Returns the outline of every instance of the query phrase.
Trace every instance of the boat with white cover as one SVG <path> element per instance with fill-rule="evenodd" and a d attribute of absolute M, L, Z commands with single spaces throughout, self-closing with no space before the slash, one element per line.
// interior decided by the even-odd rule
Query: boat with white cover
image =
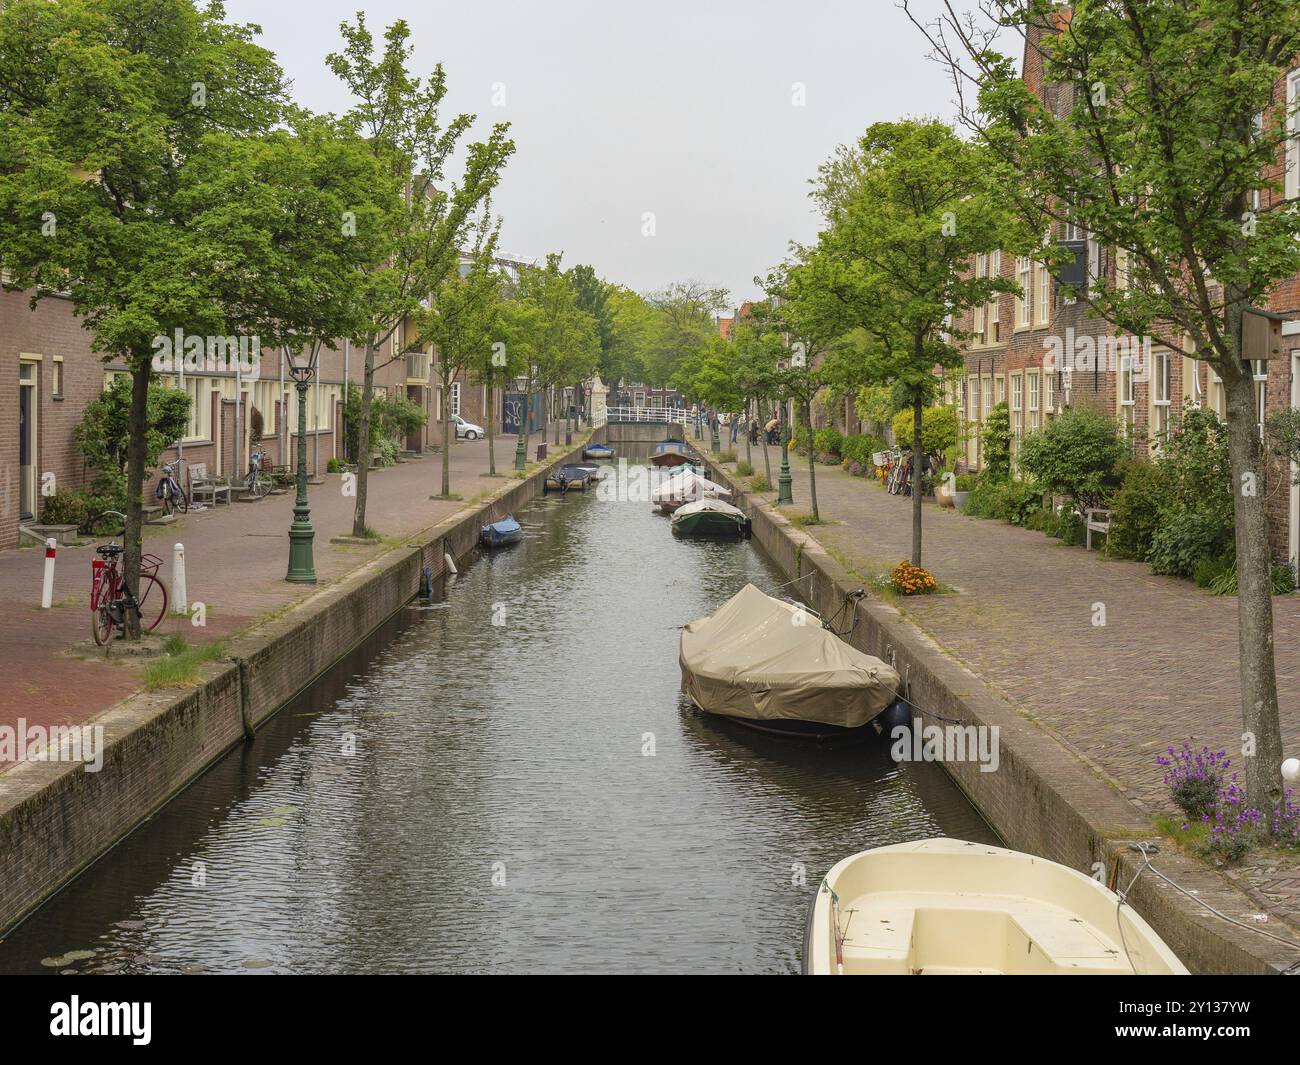
<path fill-rule="evenodd" d="M 1187 975 L 1187 969 L 1147 923 L 1113 891 L 1084 873 L 1030 854 L 948 838 L 938 838 L 871 849 L 841 860 L 828 872 L 814 899 L 805 946 L 805 973 L 837 974 Z"/>
<path fill-rule="evenodd" d="M 732 493 L 729 489 L 688 468 L 679 468 L 682 472 L 676 472 L 654 488 L 651 492 L 652 505 L 666 512 L 671 513 L 684 504 L 706 498 L 717 498 L 730 497 Z"/>

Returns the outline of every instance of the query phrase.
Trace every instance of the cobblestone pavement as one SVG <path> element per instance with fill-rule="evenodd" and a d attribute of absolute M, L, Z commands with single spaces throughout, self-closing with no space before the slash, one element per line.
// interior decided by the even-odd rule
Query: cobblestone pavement
<path fill-rule="evenodd" d="M 1156 756 L 1190 737 L 1217 750 L 1239 751 L 1242 729 L 1239 700 L 1236 598 L 1211 596 L 1188 581 L 1152 575 L 1144 564 L 1114 560 L 1005 523 L 973 518 L 927 503 L 923 509 L 923 564 L 954 592 L 899 601 L 908 617 L 1024 715 L 1038 723 L 1147 814 L 1181 816 L 1168 800 Z M 806 528 L 844 564 L 866 578 L 886 572 L 911 553 L 911 501 L 835 467 L 817 466 L 817 491 L 820 515 L 836 524 Z M 1274 599 L 1278 678 L 1286 754 L 1300 756 L 1300 593 Z M 1250 885 L 1260 903 L 1300 928 L 1300 855 L 1268 850 L 1226 873 Z M 792 465 L 795 512 L 809 507 L 806 457 Z M 1105 626 L 1092 624 L 1099 603 L 1105 606 Z M 755 453 L 755 469 L 763 470 L 761 454 Z M 774 479 L 779 451 L 772 451 Z"/>
<path fill-rule="evenodd" d="M 391 541 L 432 525 L 465 506 L 468 501 L 505 483 L 506 477 L 488 478 L 488 446 L 483 440 L 452 445 L 451 488 L 462 500 L 430 500 L 441 488 L 441 453 L 434 453 L 370 474 L 366 523 L 391 543 L 375 546 L 331 545 L 329 537 L 350 533 L 355 499 L 342 495 L 340 475 L 329 475 L 308 490 L 315 541 L 316 586 L 285 582 L 293 491 L 249 503 L 224 504 L 185 516 L 172 525 L 145 528 L 145 549 L 164 560 L 159 574 L 170 589 L 174 543 L 185 544 L 188 601 L 205 603 L 208 624 L 197 629 L 184 618 L 168 617 L 156 631 L 182 634 L 195 645 L 235 633 L 259 616 L 283 608 L 342 577 L 392 546 Z M 89 598 L 93 545 L 58 548 L 53 609 L 40 609 L 43 550 L 35 547 L 0 551 L 0 591 L 9 607 L 0 617 L 0 727 L 24 719 L 28 726 L 85 723 L 140 687 L 140 661 L 116 656 L 108 660 L 92 643 Z M 513 467 L 515 436 L 496 439 L 497 470 L 508 476 Z M 534 457 L 541 435 L 530 438 L 529 457 Z"/>

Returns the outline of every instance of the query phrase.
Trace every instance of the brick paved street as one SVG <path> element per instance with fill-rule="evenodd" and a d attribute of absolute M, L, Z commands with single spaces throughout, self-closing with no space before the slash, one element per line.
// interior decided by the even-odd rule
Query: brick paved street
<path fill-rule="evenodd" d="M 350 533 L 354 499 L 341 495 L 339 475 L 326 475 L 323 484 L 310 487 L 317 586 L 285 583 L 293 493 L 271 496 L 255 503 L 225 504 L 183 517 L 174 525 L 146 528 L 145 549 L 164 559 L 160 574 L 170 589 L 174 543 L 186 545 L 188 600 L 206 604 L 207 626 L 199 629 L 182 618 L 169 617 L 157 631 L 182 633 L 192 645 L 227 636 L 264 614 L 283 608 L 359 567 L 393 545 L 331 545 L 330 536 Z M 139 687 L 139 665 L 117 657 L 109 661 L 93 647 L 88 603 L 93 546 L 58 548 L 53 609 L 39 609 L 44 552 L 39 547 L 0 551 L 0 592 L 10 607 L 0 619 L 0 726 L 24 717 L 29 724 L 67 724 L 88 721 Z M 441 521 L 477 496 L 504 484 L 504 478 L 489 479 L 487 443 L 459 442 L 452 449 L 452 491 L 464 500 L 430 500 L 441 487 L 441 454 L 431 454 L 370 474 L 367 524 L 386 538 L 402 537 Z M 498 473 L 510 474 L 513 462 L 515 437 L 500 437 L 496 444 Z M 539 433 L 529 443 L 529 459 L 535 458 Z"/>
<path fill-rule="evenodd" d="M 926 503 L 923 521 L 925 566 L 956 593 L 899 600 L 905 614 L 1027 718 L 1037 722 L 1143 810 L 1151 814 L 1173 813 L 1155 756 L 1189 737 L 1232 752 L 1239 747 L 1242 728 L 1238 699 L 1236 598 L 1211 596 L 1190 582 L 1151 575 L 1146 565 L 1104 558 L 1030 530 L 967 516 Z M 911 501 L 833 466 L 817 467 L 818 509 L 837 524 L 806 529 L 843 562 L 864 577 L 880 574 L 911 554 Z M 1300 756 L 1300 594 L 1274 598 L 1278 670 L 1286 754 Z M 1245 863 L 1241 871 L 1255 888 L 1300 927 L 1300 857 L 1270 857 Z M 808 510 L 806 457 L 793 464 L 795 511 Z M 1095 603 L 1105 604 L 1106 626 L 1092 625 Z M 755 469 L 763 469 L 761 455 L 755 452 Z M 772 451 L 774 476 L 779 452 Z"/>

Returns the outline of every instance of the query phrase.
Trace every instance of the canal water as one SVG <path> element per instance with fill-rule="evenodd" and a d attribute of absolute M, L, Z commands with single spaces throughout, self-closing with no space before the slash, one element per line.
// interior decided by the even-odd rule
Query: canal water
<path fill-rule="evenodd" d="M 864 848 L 939 835 L 996 843 L 989 828 L 936 764 L 893 765 L 883 742 L 827 750 L 704 719 L 679 695 L 678 626 L 708 613 L 748 582 L 775 593 L 784 578 L 753 543 L 678 541 L 645 501 L 622 501 L 593 493 L 541 498 L 521 514 L 526 541 L 475 560 L 448 582 L 440 602 L 407 610 L 326 677 L 0 943 L 1 972 L 644 972 L 793 973 L 799 969 L 807 902 L 824 872 L 840 858 Z"/>

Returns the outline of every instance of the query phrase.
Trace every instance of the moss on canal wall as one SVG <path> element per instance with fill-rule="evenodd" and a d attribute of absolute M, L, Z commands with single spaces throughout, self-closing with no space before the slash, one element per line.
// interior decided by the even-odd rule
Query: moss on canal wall
<path fill-rule="evenodd" d="M 202 667 L 200 684 L 182 694 L 140 692 L 95 720 L 104 730 L 104 762 L 99 772 L 88 772 L 82 763 L 22 762 L 0 776 L 0 937 L 122 839 L 406 604 L 418 592 L 423 569 L 442 576 L 446 554 L 459 561 L 476 546 L 480 527 L 519 509 L 540 493 L 547 471 L 581 455 L 581 446 L 566 451 L 523 479 L 499 489 L 479 505 L 464 510 L 407 539 L 407 546 L 389 551 L 291 608 L 229 641 L 227 659 Z M 603 427 L 591 439 L 604 440 Z"/>
<path fill-rule="evenodd" d="M 1140 867 L 1140 856 L 1129 848 L 1134 841 L 1157 839 L 1152 822 L 1055 739 L 990 691 L 982 679 L 951 659 L 935 642 L 888 604 L 868 597 L 856 605 L 857 624 L 849 641 L 857 648 L 891 663 L 906 683 L 908 698 L 931 715 L 970 725 L 1000 727 L 1000 764 L 996 772 L 982 772 L 975 761 L 945 763 L 943 767 L 1011 848 L 1043 856 L 1089 874 L 1101 868 L 1111 884 L 1127 885 Z M 1197 897 L 1193 901 L 1148 872 L 1137 879 L 1127 898 L 1194 973 L 1275 973 L 1300 960 L 1300 947 L 1292 949 L 1215 917 L 1197 903 L 1204 902 L 1240 920 L 1259 908 L 1215 870 L 1166 846 L 1151 864 Z M 732 488 L 736 502 L 752 519 L 753 537 L 790 578 L 799 578 L 798 591 L 813 609 L 827 617 L 839 609 L 848 593 L 861 586 L 814 538 L 802 531 L 707 455 L 712 478 Z M 1284 930 L 1271 923 L 1268 930 L 1278 935 Z"/>

